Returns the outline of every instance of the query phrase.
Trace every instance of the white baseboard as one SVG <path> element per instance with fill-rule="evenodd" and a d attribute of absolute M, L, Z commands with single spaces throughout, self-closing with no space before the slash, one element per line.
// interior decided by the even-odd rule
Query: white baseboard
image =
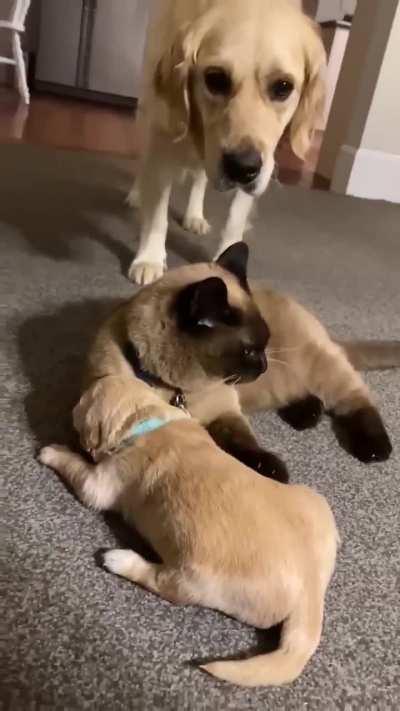
<path fill-rule="evenodd" d="M 331 185 L 332 191 L 365 198 L 386 200 L 391 202 L 400 203 L 400 155 L 387 153 L 380 151 L 361 148 L 357 149 L 347 145 L 342 145 L 336 165 Z"/>

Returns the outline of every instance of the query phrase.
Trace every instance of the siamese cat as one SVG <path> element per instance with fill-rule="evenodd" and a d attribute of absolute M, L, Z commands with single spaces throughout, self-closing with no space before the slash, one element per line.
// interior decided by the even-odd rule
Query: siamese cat
<path fill-rule="evenodd" d="M 171 270 L 156 282 L 143 288 L 113 314 L 98 332 L 89 355 L 85 386 L 99 382 L 98 401 L 85 400 L 76 408 L 74 420 L 84 448 L 94 453 L 111 451 L 128 416 L 135 397 L 135 385 L 139 379 L 151 385 L 165 401 L 184 408 L 203 425 L 221 448 L 261 474 L 283 482 L 288 478 L 285 464 L 274 454 L 260 447 L 246 417 L 247 413 L 268 408 L 276 409 L 285 421 L 297 429 L 315 426 L 324 412 L 330 416 L 339 440 L 349 453 L 363 462 L 384 461 L 391 453 L 390 439 L 367 386 L 352 364 L 365 367 L 394 367 L 400 365 L 400 343 L 336 344 L 314 316 L 291 298 L 256 284 L 251 292 L 247 279 L 248 247 L 243 243 L 236 243 L 226 250 L 216 262 L 190 265 Z"/>

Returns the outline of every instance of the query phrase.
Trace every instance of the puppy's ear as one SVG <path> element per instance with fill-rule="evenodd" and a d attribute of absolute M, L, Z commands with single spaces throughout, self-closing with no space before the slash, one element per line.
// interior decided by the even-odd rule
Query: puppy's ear
<path fill-rule="evenodd" d="M 247 279 L 247 270 L 249 254 L 249 248 L 245 242 L 237 242 L 229 247 L 220 255 L 216 261 L 217 264 L 237 277 L 242 287 L 247 291 L 249 290 Z"/>
<path fill-rule="evenodd" d="M 161 58 L 157 65 L 154 76 L 154 87 L 156 91 L 166 102 L 170 110 L 170 128 L 176 141 L 182 140 L 188 133 L 190 121 L 190 94 L 189 87 L 190 71 L 195 64 L 201 38 L 195 24 L 191 26 L 187 25 L 181 29 L 171 45 Z"/>
<path fill-rule="evenodd" d="M 220 322 L 226 322 L 231 313 L 230 307 L 228 301 L 228 295 L 227 288 L 223 280 L 217 277 L 211 277 L 204 280 L 189 285 L 181 290 L 178 295 L 174 307 L 177 318 L 178 325 L 181 330 L 197 333 L 205 333 L 211 329 L 215 328 Z"/>
<path fill-rule="evenodd" d="M 309 149 L 313 134 L 323 113 L 325 102 L 325 87 L 326 53 L 315 24 L 307 19 L 305 38 L 305 52 L 306 56 L 305 75 L 301 96 L 290 126 L 290 140 L 293 151 L 303 161 Z"/>

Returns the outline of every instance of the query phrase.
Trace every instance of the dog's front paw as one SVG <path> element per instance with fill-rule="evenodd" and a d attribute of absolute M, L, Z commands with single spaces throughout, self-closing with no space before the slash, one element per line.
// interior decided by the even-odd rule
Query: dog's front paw
<path fill-rule="evenodd" d="M 139 187 L 135 184 L 132 188 L 131 190 L 126 197 L 125 201 L 127 205 L 133 208 L 138 209 L 140 206 L 140 192 Z"/>
<path fill-rule="evenodd" d="M 60 454 L 68 451 L 68 448 L 61 445 L 54 444 L 52 445 L 46 446 L 41 449 L 38 455 L 38 461 L 47 466 L 55 469 Z"/>
<path fill-rule="evenodd" d="M 381 418 L 377 410 L 373 406 L 360 409 L 355 412 L 340 416 L 336 415 L 333 416 L 333 426 L 339 442 L 346 451 L 363 463 L 386 461 L 389 457 L 392 451 L 392 445 Z"/>
<path fill-rule="evenodd" d="M 236 457 L 243 463 L 261 475 L 262 475 L 282 483 L 287 483 L 289 480 L 289 476 L 287 468 L 284 462 L 279 457 L 272 453 L 259 448 L 249 449 L 243 449 L 236 453 Z"/>
<path fill-rule="evenodd" d="M 128 274 L 129 279 L 133 282 L 139 285 L 145 285 L 150 284 L 162 277 L 165 268 L 163 262 L 154 262 L 138 261 L 134 260 L 131 265 Z"/>
<path fill-rule="evenodd" d="M 183 220 L 182 224 L 184 229 L 200 236 L 206 236 L 210 231 L 211 227 L 208 221 L 204 217 L 200 216 L 194 216 L 186 215 Z"/>

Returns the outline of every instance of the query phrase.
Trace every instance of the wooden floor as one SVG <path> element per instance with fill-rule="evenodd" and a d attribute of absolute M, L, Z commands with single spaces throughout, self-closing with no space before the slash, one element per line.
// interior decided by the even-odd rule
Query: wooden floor
<path fill-rule="evenodd" d="M 135 126 L 134 115 L 131 109 L 104 105 L 74 99 L 41 94 L 33 94 L 29 108 L 21 103 L 17 95 L 13 90 L 0 87 L 0 142 L 19 142 L 71 149 L 101 151 L 136 157 L 140 152 L 140 140 Z M 321 143 L 322 134 L 317 134 L 307 159 L 304 164 L 294 156 L 287 140 L 283 140 L 277 152 L 278 179 L 283 183 L 312 187 L 315 181 L 314 174 Z"/>

